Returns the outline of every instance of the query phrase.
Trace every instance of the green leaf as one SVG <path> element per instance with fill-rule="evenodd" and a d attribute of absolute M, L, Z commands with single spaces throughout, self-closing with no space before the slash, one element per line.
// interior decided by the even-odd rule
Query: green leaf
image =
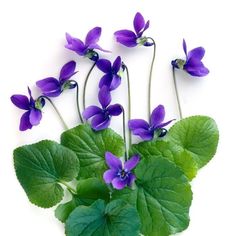
<path fill-rule="evenodd" d="M 184 150 L 188 153 L 192 155 L 198 165 L 198 168 L 200 168 L 207 164 L 212 158 L 215 155 L 218 143 L 219 137 L 219 132 L 217 126 L 215 122 L 212 118 L 205 116 L 192 116 L 179 121 L 174 126 L 173 125 L 169 131 L 167 138 L 174 146 L 175 144 L 176 150 Z"/>
<path fill-rule="evenodd" d="M 121 200 L 116 200 L 111 202 L 106 205 L 104 200 L 97 200 L 93 205 L 89 206 L 78 206 L 70 215 L 66 223 L 66 235 L 69 236 L 125 236 L 138 236 L 139 232 L 140 222 L 137 211 L 134 207 Z"/>
<path fill-rule="evenodd" d="M 113 199 L 123 199 L 136 207 L 140 216 L 141 224 L 141 230 L 142 234 L 150 236 L 168 236 L 182 231 L 188 227 L 189 223 L 189 209 L 191 204 L 192 196 L 191 187 L 186 177 L 180 169 L 174 164 L 166 159 L 151 157 L 149 158 L 144 158 L 138 165 L 135 170 L 135 174 L 137 178 L 136 183 L 136 189 L 134 190 L 127 188 L 121 191 L 117 191 L 113 193 Z"/>
<path fill-rule="evenodd" d="M 96 200 L 101 199 L 106 200 L 104 201 L 108 202 L 110 198 L 109 190 L 106 184 L 100 180 L 96 178 L 88 178 L 90 179 L 81 180 L 78 182 L 77 191 L 77 195 L 74 195 L 72 200 L 64 204 L 60 204 L 56 209 L 55 211 L 55 215 L 60 221 L 65 222 L 67 218 L 68 218 L 70 214 L 77 206 L 82 205 L 88 206 L 95 202 Z"/>
<path fill-rule="evenodd" d="M 135 154 L 139 154 L 141 158 L 148 158 L 152 157 L 161 158 L 166 158 L 175 163 L 185 174 L 189 179 L 190 180 L 194 178 L 196 176 L 198 168 L 196 163 L 194 159 L 190 154 L 185 151 L 178 151 L 174 150 L 172 146 L 169 142 L 162 140 L 152 140 L 154 141 L 143 142 L 136 144 L 132 145 L 131 150 L 130 152 L 131 156 Z"/>
<path fill-rule="evenodd" d="M 80 125 L 74 128 L 63 133 L 61 137 L 61 143 L 75 152 L 80 162 L 81 169 L 80 173 L 80 177 L 87 178 L 91 177 L 95 177 L 102 178 L 103 173 L 107 168 L 105 161 L 105 152 L 109 151 L 110 152 L 117 156 L 121 156 L 124 155 L 124 144 L 123 140 L 120 135 L 119 135 L 110 129 L 106 129 L 101 131 L 95 132 L 91 128 L 88 124 L 83 124 L 85 125 Z"/>
<path fill-rule="evenodd" d="M 51 207 L 55 205 L 63 199 L 64 191 L 60 184 L 62 182 L 68 182 L 76 178 L 79 172 L 79 162 L 74 152 L 59 144 L 55 142 L 47 140 L 45 140 L 35 144 L 23 146 L 15 149 L 14 154 L 14 163 L 16 174 L 18 179 L 25 191 L 29 199 L 32 203 L 37 205 L 41 207 L 47 208 Z"/>

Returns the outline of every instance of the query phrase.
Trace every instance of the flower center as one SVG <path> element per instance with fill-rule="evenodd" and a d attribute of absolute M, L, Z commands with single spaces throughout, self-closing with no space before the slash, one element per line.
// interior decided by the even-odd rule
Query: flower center
<path fill-rule="evenodd" d="M 130 172 L 127 171 L 123 169 L 118 172 L 118 176 L 123 180 L 124 180 L 128 177 Z"/>

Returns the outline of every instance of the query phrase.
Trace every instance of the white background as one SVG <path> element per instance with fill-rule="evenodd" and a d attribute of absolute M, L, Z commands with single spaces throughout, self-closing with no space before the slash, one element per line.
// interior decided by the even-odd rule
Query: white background
<path fill-rule="evenodd" d="M 178 118 L 175 96 L 173 88 L 170 61 L 177 57 L 183 57 L 182 44 L 183 36 L 186 40 L 189 49 L 198 46 L 204 46 L 206 50 L 204 62 L 210 70 L 210 74 L 204 78 L 192 78 L 183 73 L 177 73 L 183 112 L 184 116 L 199 114 L 212 116 L 217 122 L 220 132 L 220 141 L 217 154 L 211 162 L 199 172 L 198 176 L 192 183 L 194 195 L 190 214 L 192 219 L 189 228 L 179 235 L 187 236 L 212 235 L 217 236 L 224 235 L 235 235 L 236 163 L 235 150 L 235 102 L 236 96 L 235 59 L 236 47 L 235 24 L 236 20 L 234 2 L 229 0 L 219 1 L 202 0 L 154 1 L 129 1 L 125 0 L 115 1 L 106 0 L 94 1 L 76 1 L 72 0 L 62 1 L 2 0 L 0 4 L 0 63 L 1 73 L 0 110 L 1 131 L 0 184 L 1 188 L 0 197 L 0 235 L 7 236 L 18 235 L 23 236 L 64 235 L 64 227 L 54 216 L 53 209 L 45 210 L 30 204 L 14 173 L 12 158 L 12 151 L 17 146 L 32 143 L 46 138 L 58 140 L 63 129 L 49 105 L 45 107 L 43 120 L 40 125 L 27 132 L 18 131 L 19 119 L 22 113 L 11 104 L 9 97 L 15 93 L 26 93 L 26 85 L 30 86 L 36 95 L 35 81 L 50 76 L 57 76 L 62 65 L 72 59 L 77 60 L 79 73 L 76 77 L 82 86 L 86 73 L 91 65 L 90 61 L 79 58 L 73 53 L 64 48 L 66 32 L 83 39 L 89 29 L 95 26 L 102 26 L 103 30 L 100 45 L 113 51 L 113 55 L 103 54 L 103 56 L 112 59 L 120 54 L 129 67 L 130 71 L 132 87 L 132 118 L 146 118 L 147 108 L 147 80 L 152 52 L 152 48 L 139 48 L 128 50 L 114 42 L 113 31 L 124 28 L 132 28 L 133 17 L 137 11 L 142 12 L 146 19 L 150 19 L 152 25 L 145 35 L 155 37 L 157 44 L 157 59 L 155 63 L 153 78 L 153 85 L 152 108 L 160 103 L 166 106 L 166 119 Z M 77 116 L 74 100 L 74 91 L 70 91 L 55 100 L 70 127 L 77 125 Z M 89 105 L 96 101 L 97 83 L 102 73 L 95 69 L 89 84 L 88 99 Z M 125 82 L 114 94 L 114 100 L 125 103 Z M 112 124 L 118 132 L 121 131 L 121 119 L 117 118 Z"/>

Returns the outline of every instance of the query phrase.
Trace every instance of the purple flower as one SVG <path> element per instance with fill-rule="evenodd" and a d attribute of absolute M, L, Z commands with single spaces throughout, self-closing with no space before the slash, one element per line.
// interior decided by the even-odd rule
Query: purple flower
<path fill-rule="evenodd" d="M 76 84 L 69 80 L 73 75 L 77 73 L 75 70 L 76 65 L 75 61 L 70 61 L 63 66 L 60 72 L 59 79 L 53 78 L 55 77 L 50 77 L 37 81 L 36 84 L 41 90 L 43 94 L 44 95 L 50 97 L 56 97 L 60 95 L 64 90 L 68 89 L 72 89 L 77 86 L 76 85 Z"/>
<path fill-rule="evenodd" d="M 110 184 L 111 183 L 114 188 L 120 190 L 127 186 L 131 187 L 136 178 L 134 174 L 130 172 L 132 171 L 131 170 L 135 168 L 138 163 L 139 163 L 140 159 L 138 155 L 132 156 L 129 160 L 124 163 L 124 166 L 122 166 L 122 163 L 120 159 L 109 152 L 106 152 L 105 155 L 106 163 L 110 169 L 104 172 L 103 177 L 104 181 L 108 184 Z"/>
<path fill-rule="evenodd" d="M 166 126 L 174 120 L 172 120 L 163 123 L 165 115 L 165 109 L 163 105 L 160 105 L 154 109 L 151 115 L 150 120 L 150 124 L 144 120 L 140 119 L 135 119 L 129 120 L 128 125 L 130 130 L 132 131 L 133 135 L 137 135 L 143 139 L 144 140 L 152 140 L 154 136 L 154 132 L 157 130 L 161 130 L 162 128 Z"/>
<path fill-rule="evenodd" d="M 188 52 L 187 51 L 187 46 L 185 41 L 183 38 L 183 49 L 186 56 L 186 60 L 178 59 L 172 61 L 172 66 L 175 68 L 184 70 L 191 75 L 194 76 L 200 77 L 205 76 L 209 73 L 209 71 L 204 65 L 201 60 L 204 56 L 205 52 L 205 50 L 203 47 L 199 47 L 195 48 Z"/>
<path fill-rule="evenodd" d="M 122 106 L 118 104 L 110 105 L 111 101 L 111 95 L 108 87 L 107 86 L 103 86 L 100 90 L 98 96 L 99 101 L 102 107 L 103 108 L 101 108 L 97 106 L 90 106 L 85 109 L 83 113 L 83 117 L 87 120 L 92 117 L 93 117 L 91 123 L 92 128 L 97 131 L 100 130 L 107 128 L 110 124 L 111 118 L 113 116 L 117 116 L 121 114 L 123 110 Z"/>
<path fill-rule="evenodd" d="M 104 72 L 105 74 L 101 79 L 99 84 L 99 88 L 101 88 L 105 85 L 106 86 L 110 89 L 110 91 L 115 89 L 119 86 L 121 82 L 121 78 L 119 74 L 118 74 L 121 69 L 122 61 L 121 63 L 121 58 L 119 55 L 115 60 L 113 64 L 113 66 L 110 61 L 105 59 L 101 59 L 97 61 L 97 66 L 100 70 Z"/>
<path fill-rule="evenodd" d="M 133 24 L 135 32 L 126 29 L 117 31 L 114 34 L 117 42 L 118 42 L 128 47 L 134 47 L 138 45 L 151 46 L 153 45 L 153 42 L 148 42 L 148 38 L 143 36 L 144 31 L 148 29 L 149 27 L 149 21 L 145 22 L 144 17 L 138 11 L 135 16 L 133 22 Z"/>
<path fill-rule="evenodd" d="M 11 96 L 11 100 L 14 105 L 23 110 L 27 110 L 26 111 L 22 116 L 20 121 L 20 125 L 19 127 L 20 131 L 24 131 L 28 129 L 30 129 L 34 126 L 38 125 L 40 122 L 42 117 L 42 113 L 41 110 L 45 104 L 45 100 L 41 98 L 36 100 L 33 99 L 31 92 L 31 91 L 28 87 L 29 99 L 27 96 L 23 95 L 16 94 Z"/>
<path fill-rule="evenodd" d="M 66 48 L 73 51 L 77 53 L 78 55 L 87 57 L 92 60 L 95 61 L 99 60 L 98 59 L 98 54 L 93 50 L 96 49 L 97 49 L 104 52 L 110 52 L 108 51 L 103 49 L 97 44 L 101 35 L 101 33 L 102 29 L 99 27 L 95 27 L 88 32 L 84 42 L 79 39 L 72 37 L 70 34 L 66 33 L 66 39 L 68 44 L 65 45 Z"/>

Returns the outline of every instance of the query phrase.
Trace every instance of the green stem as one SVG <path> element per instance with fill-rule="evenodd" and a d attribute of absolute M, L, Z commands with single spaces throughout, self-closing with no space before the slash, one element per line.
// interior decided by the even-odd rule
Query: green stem
<path fill-rule="evenodd" d="M 127 82 L 128 102 L 128 122 L 131 118 L 131 95 L 130 82 L 129 71 L 127 66 L 123 63 L 123 65 L 126 71 Z M 129 129 L 129 148 L 130 148 L 132 144 L 131 132 Z"/>
<path fill-rule="evenodd" d="M 152 75 L 154 63 L 156 55 L 156 44 L 154 39 L 150 37 L 146 38 L 149 39 L 153 42 L 153 55 L 151 65 L 149 76 L 148 89 L 148 118 L 150 118 L 151 112 L 151 91 L 152 79 Z"/>
<path fill-rule="evenodd" d="M 50 98 L 46 96 L 40 96 L 39 99 L 42 98 L 43 98 L 50 102 L 50 103 L 54 109 L 63 125 L 66 131 L 67 130 L 69 129 L 62 116 L 57 108 Z"/>
<path fill-rule="evenodd" d="M 175 92 L 178 106 L 179 114 L 180 119 L 181 119 L 183 118 L 182 113 L 180 102 L 179 94 L 178 91 L 176 77 L 175 73 L 175 69 L 173 66 L 172 69 L 174 84 Z"/>
<path fill-rule="evenodd" d="M 79 87 L 78 83 L 74 80 L 71 80 L 71 82 L 75 83 L 76 87 L 76 101 L 77 109 L 80 121 L 82 122 L 80 123 L 84 123 L 82 115 L 80 110 L 79 99 Z"/>
<path fill-rule="evenodd" d="M 92 71 L 94 68 L 97 62 L 94 62 L 94 63 L 90 69 L 85 79 L 83 91 L 83 110 L 85 110 L 86 104 L 85 103 L 86 95 L 86 91 L 88 80 Z"/>
<path fill-rule="evenodd" d="M 125 111 L 124 108 L 122 114 L 123 112 L 123 135 L 125 146 L 125 161 L 129 160 L 128 159 L 127 143 L 126 140 L 126 132 L 125 117 Z"/>
<path fill-rule="evenodd" d="M 65 182 L 61 180 L 59 182 L 67 188 L 70 193 L 71 191 L 71 193 L 76 195 L 77 194 L 76 190 L 69 185 Z"/>

